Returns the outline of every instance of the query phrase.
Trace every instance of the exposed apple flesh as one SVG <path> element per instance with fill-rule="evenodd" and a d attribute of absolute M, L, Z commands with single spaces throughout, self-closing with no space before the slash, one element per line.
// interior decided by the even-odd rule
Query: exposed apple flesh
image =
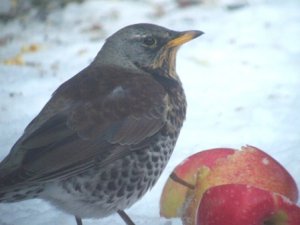
<path fill-rule="evenodd" d="M 197 225 L 239 225 L 243 224 L 248 225 L 300 225 L 300 208 L 284 196 L 279 194 L 248 185 L 240 184 L 224 184 L 226 185 L 213 186 L 204 193 L 198 210 Z"/>
<path fill-rule="evenodd" d="M 182 214 L 183 206 L 186 199 L 187 194 L 189 190 L 194 188 L 196 182 L 197 174 L 198 169 L 203 166 L 210 168 L 214 167 L 218 159 L 227 157 L 227 156 L 232 154 L 237 150 L 228 148 L 217 148 L 215 149 L 205 150 L 192 155 L 186 159 L 176 167 L 168 179 L 165 185 L 161 196 L 160 203 L 160 215 L 167 218 L 176 217 L 180 217 Z"/>
<path fill-rule="evenodd" d="M 196 221 L 196 213 L 203 194 L 208 189 L 214 186 L 233 183 L 250 185 L 277 193 L 287 197 L 293 202 L 297 202 L 298 196 L 298 190 L 295 181 L 287 171 L 277 161 L 267 154 L 256 148 L 251 146 L 241 147 L 241 151 L 227 148 L 218 148 L 199 152 L 189 157 L 176 167 L 167 181 L 162 194 L 160 202 L 160 215 L 166 217 L 181 217 L 185 225 L 195 225 Z"/>

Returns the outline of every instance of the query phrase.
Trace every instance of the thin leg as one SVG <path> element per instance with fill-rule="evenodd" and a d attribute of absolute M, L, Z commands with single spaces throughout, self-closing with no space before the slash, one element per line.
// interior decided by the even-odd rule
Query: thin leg
<path fill-rule="evenodd" d="M 82 225 L 82 221 L 81 218 L 80 218 L 76 216 L 75 217 L 77 225 Z"/>
<path fill-rule="evenodd" d="M 126 224 L 127 225 L 136 225 L 134 223 L 126 213 L 122 210 L 119 210 L 117 211 L 120 216 Z"/>

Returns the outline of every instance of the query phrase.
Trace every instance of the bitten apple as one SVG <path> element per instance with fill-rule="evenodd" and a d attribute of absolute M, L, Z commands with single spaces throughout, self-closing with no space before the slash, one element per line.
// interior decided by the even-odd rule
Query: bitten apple
<path fill-rule="evenodd" d="M 204 166 L 210 168 L 214 167 L 218 159 L 228 157 L 226 156 L 231 155 L 237 150 L 228 148 L 217 148 L 215 149 L 205 150 L 192 155 L 186 159 L 175 168 L 165 184 L 161 197 L 160 202 L 160 215 L 167 218 L 176 217 L 180 217 L 182 214 L 183 206 L 185 202 L 188 191 L 194 188 L 196 182 L 197 174 L 198 169 Z"/>
<path fill-rule="evenodd" d="M 226 185 L 213 186 L 204 193 L 198 210 L 197 219 L 197 225 L 242 225 L 240 224 L 249 225 L 300 225 L 300 208 L 286 197 L 282 195 L 255 187 L 249 185 L 239 184 L 224 184 Z"/>
<path fill-rule="evenodd" d="M 195 187 L 195 191 L 191 193 L 190 200 L 182 216 L 183 223 L 186 225 L 195 225 L 196 211 L 199 206 L 203 193 L 210 188 L 215 186 L 234 183 L 235 184 L 242 184 L 249 185 L 283 195 L 293 202 L 297 202 L 298 196 L 298 190 L 294 180 L 284 167 L 280 165 L 277 161 L 267 154 L 257 148 L 251 146 L 242 147 L 242 151 L 236 151 L 235 153 L 217 161 L 214 167 L 210 168 L 206 167 L 201 167 L 198 172 L 198 175 Z"/>

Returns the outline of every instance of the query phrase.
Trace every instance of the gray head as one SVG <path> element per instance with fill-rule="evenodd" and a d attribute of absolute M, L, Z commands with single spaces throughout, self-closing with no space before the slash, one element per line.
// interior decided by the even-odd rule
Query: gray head
<path fill-rule="evenodd" d="M 108 38 L 95 59 L 94 63 L 98 65 L 109 65 L 121 67 L 125 67 L 129 69 L 139 69 L 147 72 L 151 71 L 155 71 L 166 76 L 176 77 L 175 67 L 176 59 L 176 53 L 179 46 L 203 34 L 203 31 L 189 31 L 179 32 L 167 29 L 163 27 L 151 24 L 142 23 L 140 24 L 136 24 L 125 27 L 118 31 Z"/>

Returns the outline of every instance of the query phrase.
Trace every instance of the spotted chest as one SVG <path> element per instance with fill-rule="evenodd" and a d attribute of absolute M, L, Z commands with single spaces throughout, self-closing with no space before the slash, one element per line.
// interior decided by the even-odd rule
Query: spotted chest
<path fill-rule="evenodd" d="M 130 206 L 143 196 L 155 183 L 159 177 L 167 163 L 173 150 L 176 140 L 169 137 L 161 136 L 157 136 L 157 141 L 153 144 L 143 149 L 134 152 L 121 159 L 117 160 L 113 163 L 99 170 L 93 169 L 85 173 L 61 182 L 54 183 L 48 186 L 44 198 L 65 211 L 74 215 L 78 215 L 82 218 L 95 217 L 103 217 L 113 213 L 117 210 L 126 208 Z"/>

